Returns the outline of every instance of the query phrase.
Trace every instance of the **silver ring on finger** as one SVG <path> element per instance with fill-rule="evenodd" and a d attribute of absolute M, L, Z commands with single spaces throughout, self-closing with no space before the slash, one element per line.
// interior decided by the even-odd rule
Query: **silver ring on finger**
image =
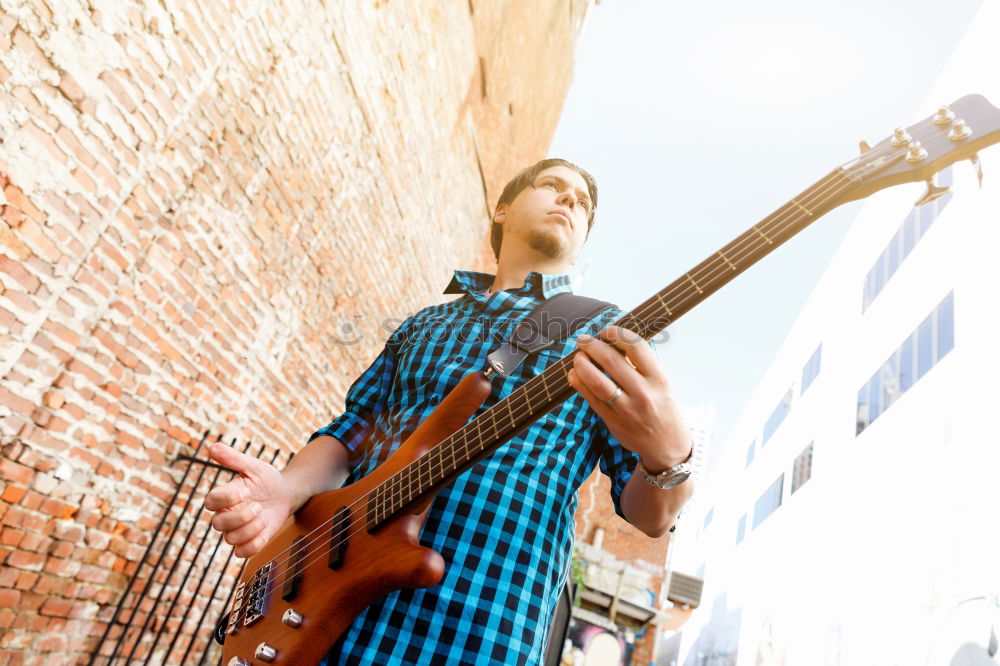
<path fill-rule="evenodd" d="M 604 402 L 608 407 L 612 407 L 617 400 L 621 397 L 622 391 L 621 387 L 616 385 L 616 389 L 612 397 L 604 401 Z"/>

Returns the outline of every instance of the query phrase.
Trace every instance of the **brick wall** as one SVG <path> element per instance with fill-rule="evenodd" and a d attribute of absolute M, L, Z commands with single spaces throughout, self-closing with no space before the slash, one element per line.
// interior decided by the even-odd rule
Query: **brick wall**
<path fill-rule="evenodd" d="M 340 412 L 345 389 L 378 350 L 389 322 L 435 301 L 454 267 L 491 267 L 486 238 L 489 206 L 513 170 L 545 155 L 570 80 L 574 44 L 589 4 L 587 0 L 472 0 L 451 3 L 299 1 L 0 0 L 0 516 L 0 663 L 67 663 L 85 657 L 100 635 L 178 476 L 167 464 L 180 453 L 190 453 L 204 430 L 296 450 L 310 431 Z"/>

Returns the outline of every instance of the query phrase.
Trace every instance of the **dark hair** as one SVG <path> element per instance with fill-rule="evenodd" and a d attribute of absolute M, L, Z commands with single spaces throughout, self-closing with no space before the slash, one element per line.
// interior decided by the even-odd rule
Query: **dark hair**
<path fill-rule="evenodd" d="M 539 173 L 553 166 L 562 166 L 572 169 L 581 175 L 587 185 L 592 205 L 587 217 L 587 235 L 593 226 L 598 198 L 598 192 L 596 182 L 592 176 L 580 167 L 566 160 L 557 158 L 551 158 L 542 160 L 533 165 L 523 169 L 505 186 L 497 202 L 497 209 L 502 205 L 511 203 L 526 187 L 532 186 Z M 503 234 L 503 225 L 493 222 L 491 226 L 491 244 L 497 261 L 499 257 Z"/>

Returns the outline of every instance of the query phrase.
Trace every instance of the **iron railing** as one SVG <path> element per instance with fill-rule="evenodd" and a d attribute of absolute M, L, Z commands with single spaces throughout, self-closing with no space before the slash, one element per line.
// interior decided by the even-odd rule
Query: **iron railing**
<path fill-rule="evenodd" d="M 173 496 L 165 508 L 134 574 L 130 579 L 101 637 L 92 650 L 88 666 L 130 664 L 218 664 L 222 653 L 212 638 L 218 620 L 227 610 L 241 570 L 241 561 L 234 561 L 233 550 L 210 525 L 211 514 L 203 508 L 204 497 L 211 488 L 230 479 L 237 472 L 213 462 L 203 452 L 209 436 L 206 432 L 192 455 L 179 455 L 171 465 L 184 465 L 183 473 Z M 275 464 L 281 454 L 279 450 L 246 442 L 241 451 Z"/>

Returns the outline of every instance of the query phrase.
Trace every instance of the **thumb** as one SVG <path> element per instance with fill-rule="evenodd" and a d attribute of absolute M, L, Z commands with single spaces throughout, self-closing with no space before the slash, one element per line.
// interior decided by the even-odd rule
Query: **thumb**
<path fill-rule="evenodd" d="M 241 452 L 236 449 L 221 442 L 216 442 L 209 447 L 209 455 L 214 461 L 239 473 L 245 476 L 250 476 L 256 471 L 259 461 L 255 458 Z"/>

